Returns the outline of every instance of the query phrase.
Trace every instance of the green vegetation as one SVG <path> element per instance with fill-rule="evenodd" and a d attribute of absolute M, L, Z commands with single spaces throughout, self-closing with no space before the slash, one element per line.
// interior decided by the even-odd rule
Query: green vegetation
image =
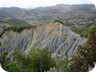
<path fill-rule="evenodd" d="M 9 19 L 11 18 L 7 19 L 4 21 L 11 25 L 15 27 L 28 26 L 30 26 L 30 24 L 23 20 L 20 20 L 15 18 Z"/>
<path fill-rule="evenodd" d="M 82 27 L 78 28 L 73 26 L 74 27 L 70 27 L 70 29 L 74 32 L 78 34 L 82 37 L 90 38 L 89 37 L 91 38 L 92 34 L 94 34 L 94 31 L 96 31 L 96 24 L 92 24 L 91 26 L 84 27 L 80 28 Z M 89 35 L 89 33 L 90 33 L 90 34 Z"/>
<path fill-rule="evenodd" d="M 74 68 L 72 63 L 70 59 L 69 59 L 66 55 L 64 59 L 61 59 L 61 57 L 57 56 L 56 61 L 56 67 L 50 69 L 48 72 L 74 72 Z"/>
<path fill-rule="evenodd" d="M 0 37 L 7 31 L 13 30 L 12 31 L 20 33 L 21 32 L 25 29 L 29 29 L 37 27 L 35 26 L 29 25 L 31 26 L 25 26 L 17 27 L 19 26 L 9 27 L 6 28 L 0 33 Z"/>
<path fill-rule="evenodd" d="M 0 20 L 3 20 L 7 18 L 13 18 L 13 16 L 5 12 L 0 10 Z"/>
<path fill-rule="evenodd" d="M 0 63 L 1 63 L 3 68 L 7 71 L 12 72 L 42 72 L 46 71 L 51 72 L 87 72 L 94 67 L 94 62 L 96 62 L 96 24 L 95 24 L 90 27 L 84 28 L 86 27 L 82 28 L 75 28 L 75 26 L 72 30 L 77 33 L 80 34 L 80 35 L 88 38 L 88 40 L 86 44 L 82 46 L 79 46 L 77 51 L 76 55 L 73 56 L 72 59 L 70 59 L 67 57 L 66 56 L 63 60 L 62 57 L 57 56 L 57 58 L 53 59 L 51 56 L 51 55 L 47 49 L 37 48 L 32 48 L 29 53 L 29 54 L 26 55 L 19 52 L 21 51 L 18 50 L 14 51 L 12 55 L 14 55 L 10 58 L 9 59 L 8 54 L 6 51 L 0 58 Z M 36 26 L 11 26 L 13 27 L 8 27 L 4 29 L 4 31 L 0 34 L 1 36 L 7 31 L 12 30 L 18 32 L 20 32 L 24 30 L 25 29 L 29 29 L 34 27 Z M 60 55 L 60 52 L 57 53 Z M 0 45 L 2 44 L 1 42 Z"/>
<path fill-rule="evenodd" d="M 65 57 L 63 60 L 62 57 L 59 56 L 61 54 L 57 55 L 57 57 L 54 59 L 52 58 L 50 53 L 49 53 L 47 49 L 37 48 L 32 48 L 29 53 L 29 54 L 26 55 L 19 52 L 19 50 L 15 50 L 12 55 L 13 55 L 13 60 L 6 55 L 9 55 L 5 52 L 0 58 L 0 63 L 1 63 L 3 68 L 7 71 L 12 72 L 45 72 L 43 71 L 47 72 L 45 71 L 50 72 L 87 72 L 94 67 L 94 62 L 96 62 L 96 25 L 94 24 L 95 25 L 91 26 L 88 32 L 89 32 L 88 36 L 88 40 L 86 44 L 82 46 L 79 46 L 77 52 L 76 51 L 76 55 L 73 56 L 72 59 L 69 59 L 69 58 L 65 56 Z"/>
<path fill-rule="evenodd" d="M 88 72 L 88 70 L 93 68 L 94 66 L 95 61 L 96 63 L 96 25 L 93 25 L 90 30 L 89 32 L 88 39 L 87 43 L 83 46 L 79 46 L 78 49 L 76 56 L 73 57 L 73 63 L 75 70 L 75 72 Z"/>
<path fill-rule="evenodd" d="M 58 20 L 54 20 L 53 22 L 60 22 L 58 23 L 64 24 L 62 21 Z"/>
<path fill-rule="evenodd" d="M 55 68 L 49 69 L 51 70 L 47 72 L 87 72 L 93 68 L 94 66 L 95 61 L 96 63 L 96 25 L 94 25 L 90 27 L 89 30 L 88 39 L 87 43 L 82 46 L 79 46 L 76 53 L 72 58 L 72 59 L 69 60 L 69 59 L 65 57 L 64 60 L 63 60 L 58 57 L 56 61 L 56 63 L 57 63 Z"/>
<path fill-rule="evenodd" d="M 12 31 L 20 33 L 21 32 L 25 29 L 35 28 L 37 26 L 35 25 L 31 25 L 26 22 L 22 20 L 19 20 L 14 18 L 12 19 L 8 19 L 4 21 L 2 20 L 0 20 L 0 22 L 6 24 L 7 25 L 8 23 L 9 26 L 2 29 L 2 31 L 0 33 L 0 37 L 7 31 L 12 30 Z"/>
<path fill-rule="evenodd" d="M 2 66 L 6 71 L 11 72 L 42 72 L 46 71 L 55 66 L 55 61 L 52 57 L 51 59 L 51 56 L 47 49 L 43 49 L 37 48 L 39 49 L 35 48 L 37 49 L 32 49 L 28 55 L 22 54 L 18 51 L 20 50 L 15 50 L 13 53 L 13 61 L 11 61 L 11 59 L 6 55 L 9 55 L 5 52 L 3 55 L 3 56 L 0 57 L 0 62 L 2 65 Z"/>
<path fill-rule="evenodd" d="M 96 36 L 96 24 L 95 24 L 91 26 L 90 28 L 89 37 L 88 35 L 88 40 L 90 40 L 95 34 Z"/>
<path fill-rule="evenodd" d="M 13 30 L 12 31 L 20 33 L 21 32 L 25 29 L 29 29 L 37 27 L 34 25 L 35 26 L 31 25 L 24 26 L 26 25 L 22 26 L 17 26 L 19 25 L 15 26 L 12 26 L 4 28 L 0 34 L 0 36 L 1 38 L 3 34 L 7 31 Z"/>
<path fill-rule="evenodd" d="M 89 31 L 89 27 L 85 27 L 81 28 L 71 27 L 71 30 L 76 33 L 80 35 L 82 37 L 86 37 L 87 39 Z"/>

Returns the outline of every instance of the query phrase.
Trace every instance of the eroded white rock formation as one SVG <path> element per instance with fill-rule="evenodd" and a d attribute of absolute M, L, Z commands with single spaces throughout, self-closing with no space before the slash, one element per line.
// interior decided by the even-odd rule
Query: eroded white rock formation
<path fill-rule="evenodd" d="M 52 54 L 52 55 L 56 55 L 57 53 L 61 53 L 62 55 L 67 54 L 65 55 L 72 56 L 75 52 L 76 50 L 78 45 L 84 44 L 86 42 L 86 38 L 83 38 L 79 36 L 79 35 L 72 32 L 68 27 L 63 25 L 59 23 L 49 23 L 47 24 L 39 25 L 35 28 L 30 29 L 26 29 L 19 33 L 12 31 L 6 31 L 1 38 L 2 41 L 2 45 L 0 49 L 0 53 L 2 53 L 4 51 L 8 51 L 9 55 L 11 55 L 11 52 L 16 48 L 17 48 L 22 52 L 26 52 L 27 54 L 29 50 L 30 52 L 30 48 L 36 47 L 37 48 L 48 48 L 49 50 Z"/>

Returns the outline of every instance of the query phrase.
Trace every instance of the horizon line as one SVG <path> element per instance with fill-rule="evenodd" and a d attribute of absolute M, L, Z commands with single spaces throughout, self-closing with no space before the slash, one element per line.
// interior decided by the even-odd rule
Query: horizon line
<path fill-rule="evenodd" d="M 96 6 L 92 3 L 88 3 L 76 4 L 65 4 L 61 3 L 61 4 L 52 5 L 48 6 L 44 6 L 32 7 L 24 7 L 12 6 L 8 7 L 4 6 L 6 7 L 2 6 L 0 8 L 16 8 L 29 9 L 34 9 L 42 7 L 42 8 L 45 7 L 55 6 L 60 5 L 92 5 Z"/>

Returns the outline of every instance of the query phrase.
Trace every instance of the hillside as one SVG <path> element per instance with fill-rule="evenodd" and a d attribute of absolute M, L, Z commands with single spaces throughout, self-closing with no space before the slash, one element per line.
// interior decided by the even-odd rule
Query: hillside
<path fill-rule="evenodd" d="M 4 8 L 0 8 L 0 63 L 5 70 L 11 72 L 45 72 L 43 71 L 52 72 L 87 72 L 93 68 L 94 66 L 94 62 L 96 62 L 96 9 L 94 5 L 90 4 L 66 5 L 68 4 L 58 4 L 58 5 L 46 7 L 40 7 L 33 9 L 27 9 L 15 7 Z"/>
<path fill-rule="evenodd" d="M 69 56 L 69 57 L 73 55 L 74 55 L 75 52 L 78 45 L 80 45 L 86 42 L 86 38 L 82 38 L 77 34 L 73 33 L 67 26 L 65 26 L 58 22 L 54 23 L 51 23 L 39 25 L 34 28 L 29 29 L 25 29 L 19 33 L 12 30 L 9 30 L 4 33 L 0 39 L 1 39 L 1 43 L 3 43 L 1 47 L 0 53 L 2 54 L 3 51 L 7 51 L 9 54 L 10 55 L 15 48 L 17 48 L 22 52 L 26 52 L 27 54 L 29 50 L 30 52 L 30 48 L 34 48 L 32 47 L 39 48 L 48 48 L 48 49 L 53 55 L 53 56 L 58 53 L 61 53 L 61 55 L 65 55 L 65 54 Z"/>
<path fill-rule="evenodd" d="M 40 24 L 56 20 L 60 20 L 66 24 L 70 26 L 74 25 L 77 26 L 75 25 L 80 26 L 87 26 L 96 22 L 96 10 L 94 5 L 90 4 L 84 4 L 76 5 L 72 5 L 58 4 L 60 5 L 45 7 L 40 7 L 33 9 L 24 9 L 15 7 L 7 8 L 0 8 L 0 12 L 4 11 L 3 12 L 10 15 L 15 18 L 26 21 L 31 24 Z"/>

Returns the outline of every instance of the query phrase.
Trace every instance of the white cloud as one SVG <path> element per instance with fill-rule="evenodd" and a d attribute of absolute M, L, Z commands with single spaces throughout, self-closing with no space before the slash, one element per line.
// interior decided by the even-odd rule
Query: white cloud
<path fill-rule="evenodd" d="M 90 1 L 88 0 L 6 0 L 6 2 L 1 6 L 6 7 L 13 7 L 11 6 L 22 7 L 26 8 L 28 7 L 32 7 L 35 8 L 33 7 L 44 6 L 50 6 L 63 3 L 64 4 L 79 4 L 86 3 L 90 3 Z M 2 0 L 2 1 L 3 1 L 4 0 Z"/>
<path fill-rule="evenodd" d="M 96 6 L 96 0 L 90 0 L 95 6 Z"/>
<path fill-rule="evenodd" d="M 0 0 L 0 7 L 3 5 L 6 0 Z"/>

